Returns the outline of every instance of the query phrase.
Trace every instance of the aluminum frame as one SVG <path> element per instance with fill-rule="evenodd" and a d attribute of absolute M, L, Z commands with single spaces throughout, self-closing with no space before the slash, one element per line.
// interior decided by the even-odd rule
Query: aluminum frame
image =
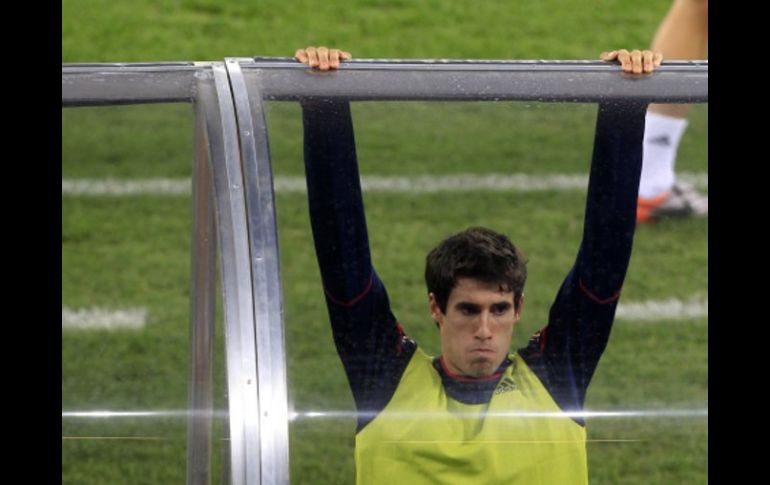
<path fill-rule="evenodd" d="M 260 469 L 264 477 L 269 477 L 269 483 L 289 483 L 288 403 L 282 293 L 280 275 L 280 263 L 273 182 L 267 128 L 260 92 L 249 92 L 237 59 L 226 59 L 225 64 L 228 72 L 237 115 L 247 210 L 251 263 L 257 352 L 258 392 L 260 400 Z"/>
<path fill-rule="evenodd" d="M 85 64 L 62 64 L 62 107 L 171 102 L 192 102 L 196 95 L 196 76 L 205 75 L 211 63 L 178 62 L 174 63 Z"/>
<path fill-rule="evenodd" d="M 230 462 L 231 484 L 238 485 L 262 483 L 259 464 L 255 459 L 260 454 L 259 431 L 260 404 L 257 394 L 257 371 L 255 323 L 251 276 L 249 239 L 243 176 L 242 175 L 237 123 L 227 70 L 222 63 L 215 63 L 212 67 L 217 103 L 206 103 L 218 107 L 221 130 L 208 130 L 223 136 L 221 140 L 211 140 L 212 152 L 223 152 L 224 156 L 220 163 L 212 166 L 221 263 L 227 381 L 230 442 Z"/>
<path fill-rule="evenodd" d="M 257 61 L 241 61 L 241 66 L 248 81 L 256 83 L 267 100 L 295 100 L 304 97 L 341 97 L 351 100 L 438 100 L 445 101 L 476 100 L 529 100 L 543 102 L 601 102 L 614 99 L 634 98 L 642 101 L 659 103 L 704 102 L 708 100 L 708 61 L 667 61 L 649 75 L 632 75 L 619 72 L 619 65 L 600 61 L 562 61 L 382 60 L 363 59 L 343 62 L 338 71 L 318 72 L 287 58 L 277 59 L 263 58 Z"/>

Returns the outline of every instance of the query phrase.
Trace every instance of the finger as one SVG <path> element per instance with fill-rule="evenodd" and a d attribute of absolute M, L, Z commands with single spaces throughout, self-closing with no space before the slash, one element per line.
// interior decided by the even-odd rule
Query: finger
<path fill-rule="evenodd" d="M 613 51 L 606 52 L 602 52 L 599 56 L 601 60 L 608 61 L 612 61 L 616 59 L 618 54 L 618 51 L 613 50 Z"/>
<path fill-rule="evenodd" d="M 643 71 L 645 73 L 649 73 L 653 72 L 654 68 L 653 63 L 653 52 L 645 49 L 642 53 Z"/>
<path fill-rule="evenodd" d="M 657 67 L 661 65 L 663 58 L 663 56 L 662 52 L 654 52 L 653 60 L 653 64 Z"/>
<path fill-rule="evenodd" d="M 617 60 L 621 63 L 622 71 L 625 72 L 632 72 L 632 66 L 630 53 L 626 49 L 622 49 L 618 51 Z"/>
<path fill-rule="evenodd" d="M 325 71 L 329 70 L 329 48 L 322 46 L 317 48 L 319 63 L 320 63 L 319 67 L 321 71 Z"/>
<path fill-rule="evenodd" d="M 308 57 L 307 53 L 305 49 L 297 49 L 294 56 L 298 61 L 307 64 L 308 62 Z"/>
<path fill-rule="evenodd" d="M 643 69 L 642 62 L 642 55 L 640 50 L 636 49 L 631 52 L 632 72 L 635 74 L 641 74 Z"/>
<path fill-rule="evenodd" d="M 352 54 L 346 51 L 340 51 L 341 59 L 344 60 L 348 60 L 352 59 Z"/>
<path fill-rule="evenodd" d="M 318 53 L 316 47 L 309 47 L 305 50 L 308 56 L 308 65 L 312 68 L 317 68 L 319 65 Z"/>
<path fill-rule="evenodd" d="M 329 50 L 329 64 L 331 69 L 337 69 L 339 66 L 340 57 L 340 53 L 339 49 L 334 49 L 334 48 Z"/>

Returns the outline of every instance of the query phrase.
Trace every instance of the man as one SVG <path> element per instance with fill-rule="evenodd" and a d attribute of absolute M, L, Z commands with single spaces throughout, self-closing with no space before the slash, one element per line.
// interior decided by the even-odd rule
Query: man
<path fill-rule="evenodd" d="M 358 412 L 356 440 L 356 483 L 367 484 L 395 482 L 406 485 L 426 483 L 468 484 L 489 483 L 556 484 L 587 484 L 586 435 L 581 412 L 587 387 L 605 347 L 630 256 L 635 223 L 637 192 L 641 170 L 645 104 L 628 101 L 622 111 L 600 104 L 588 192 L 583 239 L 576 260 L 555 298 L 547 325 L 531 338 L 527 347 L 509 355 L 514 326 L 521 316 L 527 272 L 525 258 L 506 236 L 485 228 L 470 228 L 443 241 L 427 255 L 425 274 L 430 312 L 440 333 L 441 356 L 428 357 L 405 332 L 391 311 L 387 292 L 371 263 L 350 108 L 345 100 L 304 100 L 305 160 L 311 223 L 335 344 L 347 375 Z M 662 60 L 658 53 L 621 50 L 600 55 L 605 60 L 619 60 L 627 73 L 650 73 Z M 335 69 L 351 54 L 334 49 L 310 48 L 297 50 L 295 58 L 321 70 Z"/>

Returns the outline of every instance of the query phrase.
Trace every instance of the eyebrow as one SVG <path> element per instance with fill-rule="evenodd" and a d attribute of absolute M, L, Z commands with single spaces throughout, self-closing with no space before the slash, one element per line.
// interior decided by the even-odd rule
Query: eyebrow
<path fill-rule="evenodd" d="M 480 311 L 481 305 L 471 302 L 461 301 L 455 304 L 455 308 L 463 310 L 467 310 Z M 490 308 L 496 310 L 504 310 L 513 307 L 513 303 L 506 301 L 497 302 L 490 305 Z"/>

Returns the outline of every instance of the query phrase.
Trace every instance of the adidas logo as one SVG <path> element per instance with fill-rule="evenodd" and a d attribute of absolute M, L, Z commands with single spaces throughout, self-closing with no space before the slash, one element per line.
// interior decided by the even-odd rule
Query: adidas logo
<path fill-rule="evenodd" d="M 671 143 L 670 138 L 666 134 L 648 139 L 647 142 L 651 144 L 659 145 L 667 147 L 671 145 Z"/>
<path fill-rule="evenodd" d="M 500 382 L 492 394 L 496 395 L 516 390 L 517 386 L 513 378 L 509 376 L 505 376 Z"/>

